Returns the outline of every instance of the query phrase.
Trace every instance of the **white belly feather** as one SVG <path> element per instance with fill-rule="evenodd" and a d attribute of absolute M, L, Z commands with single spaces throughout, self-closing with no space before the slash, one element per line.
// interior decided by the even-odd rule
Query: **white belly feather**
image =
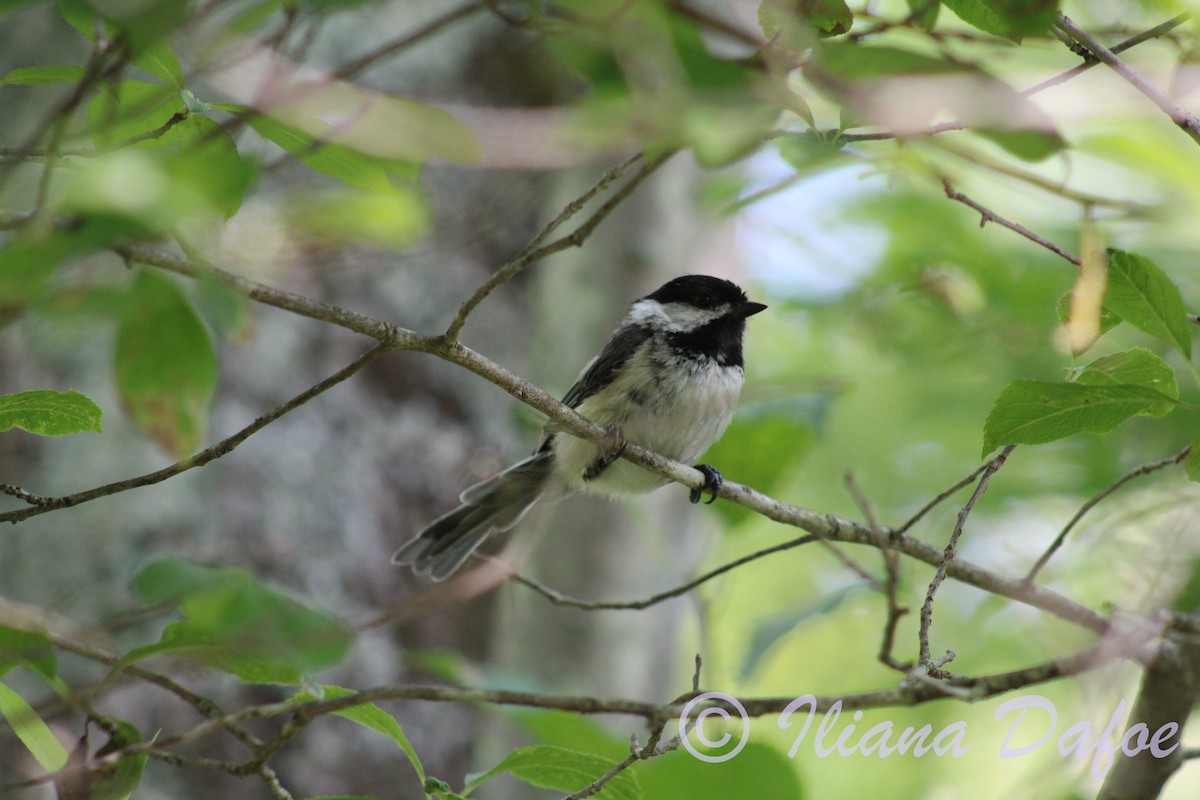
<path fill-rule="evenodd" d="M 600 425 L 618 424 L 626 439 L 672 459 L 692 464 L 725 432 L 738 400 L 744 377 L 742 367 L 720 366 L 713 360 L 680 359 L 661 348 L 647 347 L 635 354 L 615 382 L 582 402 L 577 411 Z M 665 484 L 668 480 L 626 461 L 618 460 L 593 481 L 583 482 L 581 474 L 597 458 L 599 451 L 595 444 L 560 432 L 555 438 L 556 471 L 571 488 L 607 493 L 637 493 L 649 491 Z M 661 362 L 667 358 L 678 361 L 665 370 Z"/>

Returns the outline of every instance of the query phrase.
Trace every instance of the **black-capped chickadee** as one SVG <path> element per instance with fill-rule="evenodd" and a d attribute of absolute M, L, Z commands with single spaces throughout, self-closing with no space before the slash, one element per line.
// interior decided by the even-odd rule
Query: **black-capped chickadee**
<path fill-rule="evenodd" d="M 491 535 L 513 528 L 540 498 L 557 499 L 579 490 L 610 494 L 643 493 L 668 483 L 668 479 L 618 458 L 628 440 L 672 459 L 689 463 L 701 456 L 727 429 L 744 380 L 742 344 L 746 318 L 767 308 L 750 300 L 733 282 L 709 276 L 689 275 L 676 278 L 635 303 L 597 357 L 590 362 L 562 400 L 585 417 L 608 428 L 611 442 L 606 448 L 557 430 L 549 423 L 534 455 L 463 491 L 459 507 L 438 518 L 396 552 L 391 561 L 437 580 L 448 578 Z M 709 465 L 696 465 L 707 477 L 704 488 L 691 491 L 693 504 L 708 490 L 714 500 L 721 483 L 720 473 Z"/>

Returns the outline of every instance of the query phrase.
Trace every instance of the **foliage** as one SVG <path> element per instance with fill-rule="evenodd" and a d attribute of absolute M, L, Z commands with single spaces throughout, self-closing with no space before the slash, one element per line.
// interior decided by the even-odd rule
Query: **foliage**
<path fill-rule="evenodd" d="M 751 21 L 668 0 L 563 0 L 557 3 L 484 3 L 441 20 L 452 31 L 469 11 L 536 45 L 540 68 L 560 83 L 561 136 L 579 161 L 633 148 L 643 154 L 611 172 L 507 265 L 489 291 L 546 255 L 586 242 L 595 225 L 552 240 L 558 225 L 587 207 L 596 225 L 668 159 L 684 152 L 700 169 L 706 223 L 735 225 L 760 247 L 759 287 L 773 308 L 750 325 L 746 401 L 726 436 L 707 456 L 729 479 L 821 512 L 904 528 L 939 550 L 951 540 L 1003 577 L 1048 563 L 1068 601 L 1113 623 L 1112 606 L 1151 618 L 1156 610 L 1196 611 L 1200 553 L 1187 535 L 1167 554 L 1154 547 L 1166 513 L 1195 501 L 1199 470 L 1194 351 L 1200 125 L 1168 95 L 1134 121 L 1104 113 L 1096 95 L 1069 95 L 1082 120 L 1049 99 L 1077 89 L 1073 70 L 1099 69 L 1086 41 L 1070 36 L 1059 13 L 1070 11 L 1125 58 L 1155 78 L 1172 71 L 1184 97 L 1198 34 L 1176 24 L 1123 48 L 1114 47 L 1187 7 L 1171 0 L 1098 8 L 1049 0 L 763 0 Z M 433 239 L 439 217 L 423 176 L 430 165 L 492 166 L 502 141 L 451 104 L 381 91 L 354 79 L 392 52 L 311 71 L 298 25 L 317 38 L 326 24 L 374 3 L 252 0 L 205 20 L 199 4 L 154 0 L 131 12 L 118 2 L 63 0 L 53 3 L 0 2 L 0 25 L 17 26 L 36 15 L 77 34 L 75 63 L 3 65 L 0 93 L 38 93 L 43 121 L 26 142 L 0 142 L 0 325 L 75 324 L 111 346 L 112 399 L 29 386 L 0 396 L 0 441 L 91 432 L 122 437 L 121 419 L 176 461 L 164 475 L 56 500 L 3 484 L 22 510 L 0 514 L 11 523 L 183 473 L 206 443 L 230 348 L 253 335 L 251 299 L 375 337 L 383 348 L 421 351 L 474 370 L 534 405 L 532 388 L 465 357 L 452 337 L 427 336 L 249 280 L 221 242 L 247 220 L 273 219 L 250 237 L 313 254 L 362 252 L 405 257 Z M 155 634 L 110 653 L 80 644 L 53 619 L 0 603 L 0 712 L 47 782 L 80 780 L 93 797 L 128 797 L 143 779 L 147 755 L 210 733 L 142 730 L 91 706 L 120 677 L 166 685 L 218 728 L 237 731 L 252 760 L 201 765 L 260 777 L 280 797 L 269 761 L 304 726 L 334 714 L 388 741 L 406 760 L 403 792 L 456 799 L 482 797 L 503 781 L 606 798 L 854 796 L 858 778 L 818 758 L 791 758 L 781 733 L 762 724 L 736 761 L 707 765 L 683 751 L 636 750 L 581 715 L 586 703 L 510 716 L 530 740 L 482 772 L 449 780 L 426 773 L 422 741 L 380 704 L 386 699 L 324 681 L 355 649 L 349 622 L 264 581 L 248 565 L 209 566 L 170 556 L 128 569 L 138 602 L 179 615 Z M 895 623 L 897 660 L 932 636 L 913 612 L 939 589 L 924 573 L 845 555 L 819 563 L 774 551 L 784 534 L 747 503 L 717 505 L 725 535 L 713 546 L 708 567 L 734 567 L 690 590 L 698 600 L 672 648 L 682 662 L 703 645 L 711 652 L 701 683 L 765 698 L 944 680 L 949 695 L 966 691 L 931 660 L 913 677 L 878 655 L 883 617 Z M 979 602 L 939 600 L 934 639 L 956 642 L 954 669 L 979 680 L 1090 647 L 1094 631 L 1050 615 L 1020 616 L 996 589 Z M 181 661 L 246 684 L 288 686 L 286 699 L 250 708 L 245 717 L 287 717 L 272 739 L 257 742 L 232 718 L 157 673 Z M 92 753 L 63 747 L 34 696 L 42 685 L 110 741 Z M 899 796 L 932 796 L 966 769 L 942 761 L 915 776 L 892 763 L 872 765 L 873 780 Z M 534 706 L 528 694 L 487 695 L 473 666 L 450 654 L 438 663 L 458 694 L 427 690 L 424 699 Z M 981 440 L 983 458 L 1002 451 L 958 515 L 928 501 L 976 468 Z M 58 670 L 63 650 L 99 665 L 95 691 Z M 657 746 L 672 740 L 675 704 L 640 714 Z M 794 210 L 801 194 L 837 183 L 844 198 Z M 361 364 L 279 407 L 267 424 L 354 373 Z M 1067 534 L 1101 500 L 1116 510 L 1104 524 Z M 998 765 L 975 760 L 976 786 L 1006 787 Z M 1144 475 L 1149 489 L 1120 506 L 1108 495 Z M 304 169 L 302 183 L 283 188 L 271 178 L 281 165 Z M 260 429 L 252 426 L 204 455 L 208 464 Z M 1067 774 L 1053 790 L 1091 793 L 1089 779 Z M 921 709 L 944 724 L 958 712 L 941 704 Z M 1050 546 L 1063 507 L 1081 508 Z M 1059 681 L 1057 701 L 1083 704 Z M 1054 87 L 1028 78 L 1062 73 Z M 587 204 L 622 177 L 608 200 Z"/>

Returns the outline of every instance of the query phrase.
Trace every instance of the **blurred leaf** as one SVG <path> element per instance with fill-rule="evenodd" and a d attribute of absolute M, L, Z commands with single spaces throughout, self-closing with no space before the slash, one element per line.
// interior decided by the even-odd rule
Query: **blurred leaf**
<path fill-rule="evenodd" d="M 4 675 L 14 667 L 23 665 L 49 680 L 55 676 L 57 664 L 55 652 L 49 639 L 42 635 L 10 627 L 0 624 L 0 675 Z"/>
<path fill-rule="evenodd" d="M 787 15 L 796 16 L 804 20 L 820 36 L 834 36 L 848 32 L 853 23 L 853 14 L 844 0 L 765 0 L 759 5 L 758 18 L 761 29 L 768 38 L 778 35 L 787 27 Z"/>
<path fill-rule="evenodd" d="M 813 134 L 790 134 L 780 138 L 776 143 L 780 156 L 792 167 L 799 172 L 806 173 L 826 166 L 845 158 L 843 144 L 835 139 L 829 139 Z"/>
<path fill-rule="evenodd" d="M 1057 16 L 1059 0 L 941 0 L 943 4 L 968 24 L 982 31 L 1014 40 L 1019 42 L 1024 36 L 1046 34 Z"/>
<path fill-rule="evenodd" d="M 1005 389 L 995 403 L 985 422 L 983 456 L 1002 445 L 1043 443 L 1065 438 L 1080 433 L 1108 433 L 1133 415 L 1153 413 L 1166 404 L 1174 405 L 1177 401 L 1156 390 L 1137 385 L 1091 385 L 1029 381 L 1016 381 Z"/>
<path fill-rule="evenodd" d="M 110 39 L 120 35 L 136 56 L 156 44 L 164 37 L 182 24 L 187 16 L 188 0 L 141 0 L 133 4 L 125 0 L 57 0 L 65 18 L 90 39 L 95 35 L 87 32 L 86 21 L 98 14 L 107 24 Z"/>
<path fill-rule="evenodd" d="M 184 107 L 175 88 L 165 84 L 136 80 L 123 80 L 116 84 L 114 93 L 98 92 L 88 106 L 87 117 L 89 131 L 96 146 L 103 149 L 124 143 L 159 129 L 167 123 L 175 113 Z"/>
<path fill-rule="evenodd" d="M 194 298 L 198 311 L 214 330 L 237 341 L 245 341 L 249 339 L 253 328 L 254 317 L 251 303 L 245 295 L 229 286 L 214 279 L 202 275 L 197 278 Z"/>
<path fill-rule="evenodd" d="M 1191 357 L 1191 332 L 1185 308 L 1178 288 L 1154 262 L 1143 256 L 1110 248 L 1108 282 L 1103 305 L 1124 320 L 1143 331 L 1173 344 L 1187 357 Z"/>
<path fill-rule="evenodd" d="M 86 431 L 101 432 L 102 410 L 89 398 L 75 391 L 59 392 L 48 390 L 34 390 L 0 396 L 0 432 L 19 427 L 31 433 L 46 436 L 58 436 Z"/>
<path fill-rule="evenodd" d="M 256 171 L 239 153 L 231 136 L 215 121 L 203 116 L 188 116 L 160 137 L 145 144 L 166 159 L 166 173 L 172 187 L 172 200 L 178 207 L 178 212 L 182 217 L 202 204 L 212 208 L 228 219 L 240 208 L 244 194 L 253 181 Z M 176 196 L 185 193 L 191 196 Z"/>
<path fill-rule="evenodd" d="M 907 4 L 914 19 L 914 23 L 919 27 L 926 30 L 932 30 L 935 26 L 941 4 L 939 0 L 907 0 Z"/>
<path fill-rule="evenodd" d="M 1188 456 L 1185 462 L 1185 470 L 1188 477 L 1191 481 L 1200 482 L 1200 437 L 1192 442 Z"/>
<path fill-rule="evenodd" d="M 1192 562 L 1186 583 L 1182 586 L 1172 602 L 1172 609 L 1178 612 L 1190 614 L 1200 610 L 1200 558 Z M 1191 476 L 1191 480 L 1197 480 L 1196 476 Z M 1195 445 L 1192 453 L 1196 451 Z"/>
<path fill-rule="evenodd" d="M 82 220 L 71 226 L 47 231 L 24 230 L 14 235 L 0 250 L 0 313 L 10 306 L 20 307 L 45 291 L 55 270 L 73 259 L 103 247 L 122 237 L 136 235 L 140 228 L 121 220 L 98 218 Z"/>
<path fill-rule="evenodd" d="M 497 774 L 508 773 L 532 786 L 559 791 L 576 792 L 594 781 L 611 769 L 614 763 L 610 758 L 548 745 L 536 745 L 513 750 L 497 765 L 483 774 L 467 776 L 465 793 L 470 794 L 481 784 Z M 617 775 L 595 796 L 604 800 L 640 800 L 644 795 L 637 779 L 631 771 L 625 771 Z"/>
<path fill-rule="evenodd" d="M 184 89 L 184 78 L 181 64 L 170 44 L 165 41 L 158 41 L 146 47 L 136 55 L 132 62 L 135 66 L 160 79 L 164 83 L 178 91 Z"/>
<path fill-rule="evenodd" d="M 51 731 L 34 710 L 22 697 L 0 681 L 0 713 L 8 722 L 17 736 L 45 771 L 54 772 L 62 768 L 67 762 L 67 752 Z"/>
<path fill-rule="evenodd" d="M 85 794 L 81 793 L 79 798 L 89 800 L 127 800 L 140 784 L 149 755 L 143 755 L 121 759 L 116 765 L 103 770 L 84 772 L 84 778 L 88 783 Z M 105 718 L 106 725 L 116 729 L 110 733 L 109 740 L 95 753 L 98 759 L 128 746 L 142 742 L 140 730 L 131 723 L 113 718 Z M 60 789 L 60 800 L 66 799 Z"/>
<path fill-rule="evenodd" d="M 923 75 L 970 72 L 970 68 L 963 64 L 899 48 L 887 46 L 869 46 L 848 42 L 822 42 L 817 52 L 819 60 L 807 68 L 806 73 L 818 67 L 827 74 L 836 78 L 853 80 L 901 75 Z"/>
<path fill-rule="evenodd" d="M 365 703 L 333 713 L 381 734 L 393 740 L 406 755 L 422 782 L 426 781 L 424 769 L 416 752 L 399 723 L 392 715 L 372 703 Z M 319 687 L 319 695 L 324 699 L 333 699 L 355 695 L 355 691 L 334 685 L 324 684 Z M 314 699 L 313 693 L 302 691 L 293 696 L 297 700 L 305 700 Z"/>
<path fill-rule="evenodd" d="M 398 185 L 383 191 L 340 189 L 308 192 L 291 200 L 286 210 L 296 236 L 313 244 L 366 243 L 399 250 L 410 246 L 426 233 L 430 220 L 424 200 L 415 187 Z"/>
<path fill-rule="evenodd" d="M 131 301 L 117 327 L 115 354 L 115 379 L 118 395 L 138 427 L 157 441 L 173 456 L 180 457 L 195 450 L 207 431 L 209 409 L 217 378 L 216 358 L 208 333 L 183 295 L 171 280 L 147 270 L 140 270 L 136 276 L 131 293 Z"/>
<path fill-rule="evenodd" d="M 1028 129 L 1022 130 L 1009 130 L 998 128 L 980 128 L 977 132 L 1020 159 L 1032 162 L 1040 161 L 1062 151 L 1068 144 L 1056 131 L 1045 131 Z"/>
<path fill-rule="evenodd" d="M 0 86 L 7 85 L 40 85 L 78 82 L 83 76 L 84 72 L 81 67 L 70 65 L 55 65 L 51 66 L 24 67 L 13 69 L 0 78 Z"/>
<path fill-rule="evenodd" d="M 705 763 L 682 749 L 638 764 L 634 769 L 645 791 L 645 796 L 654 800 L 694 800 L 698 798 L 767 798 L 771 800 L 803 800 L 804 795 L 795 765 L 776 749 L 750 740 L 734 759 L 720 763 Z"/>
<path fill-rule="evenodd" d="M 458 163 L 472 163 L 483 159 L 482 148 L 472 128 L 453 114 L 442 109 L 407 97 L 371 91 L 353 84 L 338 82 L 316 82 L 294 86 L 290 96 L 296 98 L 257 111 L 315 141 L 340 145 L 378 159 L 422 164 L 434 157 Z"/>
<path fill-rule="evenodd" d="M 413 165 L 402 162 L 390 162 L 364 154 L 344 145 L 320 142 L 296 129 L 278 122 L 270 117 L 255 113 L 249 113 L 249 123 L 259 134 L 273 142 L 314 170 L 356 187 L 376 191 L 384 191 L 391 187 L 387 172 L 397 170 L 409 172 Z"/>
<path fill-rule="evenodd" d="M 748 680 L 775 644 L 786 637 L 800 626 L 818 617 L 827 615 L 839 608 L 850 595 L 861 588 L 862 584 L 846 586 L 824 594 L 815 602 L 799 609 L 790 609 L 755 622 L 753 634 L 745 651 L 739 674 L 741 680 Z"/>
<path fill-rule="evenodd" d="M 1094 385 L 1109 385 L 1124 384 L 1141 386 L 1156 390 L 1176 401 L 1179 397 L 1179 391 L 1174 371 L 1162 358 L 1143 348 L 1134 348 L 1127 351 L 1104 356 L 1085 366 L 1076 378 L 1075 383 Z M 1175 403 L 1166 403 L 1145 412 L 1153 416 L 1160 416 L 1170 412 L 1174 407 Z"/>
<path fill-rule="evenodd" d="M 818 430 L 835 396 L 828 393 L 811 393 L 757 402 L 740 407 L 726 433 L 709 450 L 704 458 L 722 471 L 725 477 L 770 493 L 779 487 L 779 483 L 804 457 L 814 442 L 814 432 Z M 732 522 L 743 521 L 755 513 L 735 503 L 718 503 L 713 506 L 724 517 Z"/>
<path fill-rule="evenodd" d="M 630 752 L 628 739 L 615 736 L 591 717 L 557 710 L 510 707 L 495 709 L 496 713 L 500 713 L 516 722 L 543 744 L 551 744 L 571 750 L 591 753 L 618 761 Z"/>
<path fill-rule="evenodd" d="M 147 604 L 176 603 L 184 618 L 167 626 L 158 643 L 137 648 L 122 658 L 123 665 L 158 653 L 189 659 L 234 674 L 247 683 L 299 684 L 306 674 L 338 663 L 346 656 L 354 636 L 346 625 L 331 615 L 309 609 L 300 603 L 256 582 L 245 569 L 205 567 L 175 558 L 152 563 L 134 576 L 133 589 Z"/>

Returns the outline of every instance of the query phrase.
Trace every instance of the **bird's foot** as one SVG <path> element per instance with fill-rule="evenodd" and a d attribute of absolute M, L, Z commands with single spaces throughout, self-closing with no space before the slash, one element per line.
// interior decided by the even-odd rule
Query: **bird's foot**
<path fill-rule="evenodd" d="M 605 425 L 605 438 L 601 445 L 601 454 L 583 470 L 582 477 L 585 482 L 591 481 L 597 478 L 622 455 L 627 445 L 627 441 L 624 436 L 622 428 L 616 424 Z"/>
<path fill-rule="evenodd" d="M 699 502 L 705 492 L 711 493 L 706 505 L 714 502 L 723 483 L 723 479 L 719 471 L 713 466 L 706 464 L 698 464 L 693 467 L 704 475 L 704 482 L 702 486 L 690 490 L 689 501 L 694 504 Z"/>

